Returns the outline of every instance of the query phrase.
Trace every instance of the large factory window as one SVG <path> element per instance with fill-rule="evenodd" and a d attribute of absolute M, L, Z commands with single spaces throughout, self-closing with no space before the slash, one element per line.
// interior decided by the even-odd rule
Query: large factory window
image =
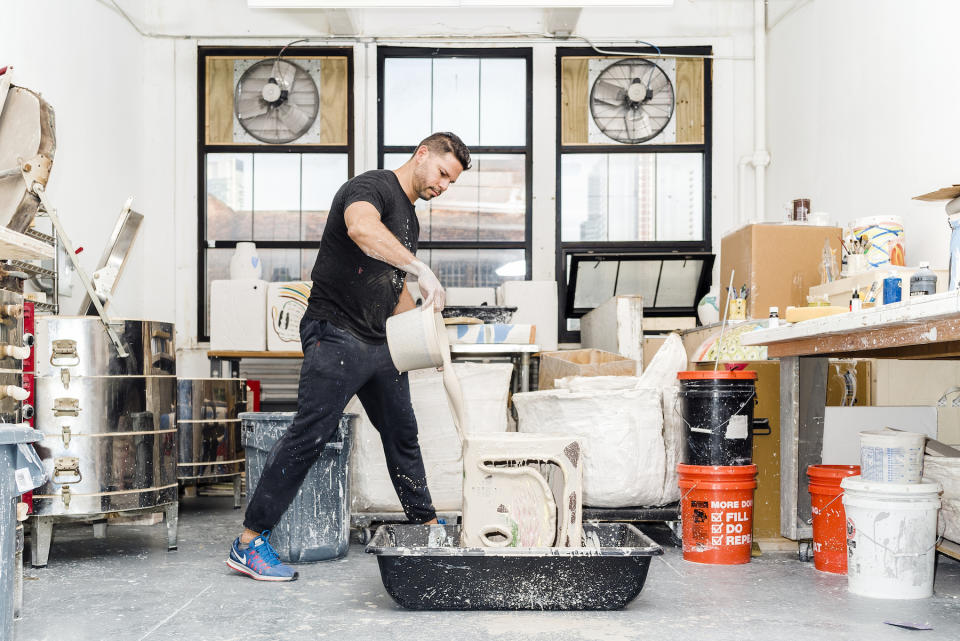
<path fill-rule="evenodd" d="M 378 48 L 379 90 L 379 167 L 396 168 L 410 156 L 418 142 L 434 131 L 453 131 L 471 148 L 473 169 L 464 173 L 447 192 L 432 202 L 418 201 L 417 212 L 421 226 L 418 256 L 432 267 L 445 287 L 494 287 L 506 280 L 530 278 L 531 142 L 531 49 L 421 49 L 397 47 Z"/>
<path fill-rule="evenodd" d="M 262 278 L 270 282 L 309 280 L 330 205 L 337 188 L 353 174 L 352 101 L 352 50 L 310 47 L 269 48 L 265 47 L 239 48 L 201 47 L 199 51 L 199 107 L 198 182 L 201 196 L 198 236 L 199 340 L 209 338 L 209 303 L 210 281 L 229 278 L 229 263 L 238 242 L 255 241 L 262 266 Z M 268 101 L 271 82 L 282 88 L 274 103 Z"/>
<path fill-rule="evenodd" d="M 610 292 L 643 295 L 646 316 L 694 315 L 695 302 L 688 304 L 709 281 L 696 277 L 689 282 L 675 279 L 668 268 L 676 261 L 660 259 L 671 254 L 701 267 L 713 259 L 702 255 L 711 251 L 710 169 L 711 127 L 711 63 L 709 47 L 684 47 L 621 49 L 614 52 L 582 48 L 560 48 L 557 53 L 557 276 L 560 299 L 559 335 L 561 342 L 579 342 L 579 318 L 596 304 L 584 305 L 567 298 L 578 286 L 573 280 L 572 257 L 599 256 L 596 264 L 615 269 Z M 683 304 L 664 305 L 642 288 L 631 289 L 631 279 L 618 277 L 622 265 L 656 267 L 656 291 L 682 290 Z"/>

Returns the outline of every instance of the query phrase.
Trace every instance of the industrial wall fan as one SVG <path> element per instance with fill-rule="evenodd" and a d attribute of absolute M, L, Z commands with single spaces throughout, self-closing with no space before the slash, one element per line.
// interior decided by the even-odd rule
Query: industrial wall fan
<path fill-rule="evenodd" d="M 291 142 L 306 133 L 315 121 L 319 111 L 319 92 L 316 84 L 307 71 L 295 63 L 285 60 L 279 57 L 256 62 L 243 73 L 236 86 L 234 104 L 235 114 L 242 128 L 256 139 L 266 143 L 279 144 Z"/>
<path fill-rule="evenodd" d="M 619 60 L 605 68 L 596 78 L 590 91 L 590 110 L 595 123 L 604 134 L 619 142 L 633 144 L 645 142 L 657 136 L 666 128 L 673 114 L 675 101 L 673 86 L 668 76 L 661 67 L 649 60 L 641 58 Z"/>

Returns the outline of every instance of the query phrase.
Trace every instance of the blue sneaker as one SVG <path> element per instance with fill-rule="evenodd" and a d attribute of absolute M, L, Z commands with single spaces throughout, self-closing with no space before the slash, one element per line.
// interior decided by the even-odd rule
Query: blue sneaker
<path fill-rule="evenodd" d="M 242 546 L 238 537 L 234 542 L 226 563 L 230 568 L 260 581 L 292 581 L 298 579 L 298 572 L 280 561 L 276 552 L 269 543 L 270 530 L 265 530 L 246 546 Z"/>

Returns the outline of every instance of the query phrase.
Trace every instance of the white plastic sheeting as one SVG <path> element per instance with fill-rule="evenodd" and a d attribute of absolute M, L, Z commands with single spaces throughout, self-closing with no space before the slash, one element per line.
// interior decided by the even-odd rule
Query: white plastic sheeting
<path fill-rule="evenodd" d="M 686 355 L 679 337 L 671 334 L 640 377 L 571 377 L 557 381 L 558 389 L 516 394 L 512 397 L 518 416 L 518 430 L 522 432 L 567 434 L 580 437 L 584 447 L 584 506 L 605 508 L 662 505 L 679 499 L 676 466 L 681 460 L 683 444 L 683 424 L 676 412 L 676 374 L 687 367 Z"/>
<path fill-rule="evenodd" d="M 928 455 L 924 457 L 923 476 L 923 481 L 939 481 L 943 487 L 942 504 L 940 515 L 939 533 L 949 540 L 960 543 L 960 457 L 942 457 Z"/>
<path fill-rule="evenodd" d="M 461 456 L 462 448 L 457 436 L 439 372 L 434 369 L 411 371 L 409 377 L 412 401 L 418 424 L 420 445 L 426 468 L 428 484 L 435 507 L 438 511 L 457 511 L 461 510 L 463 472 Z M 354 397 L 344 411 L 359 414 L 351 462 L 351 499 L 353 512 L 402 512 L 387 471 L 380 438 L 358 400 Z M 508 363 L 485 364 L 456 363 L 452 366 L 460 379 L 464 396 L 467 434 L 507 432 L 507 399 L 513 366 Z"/>

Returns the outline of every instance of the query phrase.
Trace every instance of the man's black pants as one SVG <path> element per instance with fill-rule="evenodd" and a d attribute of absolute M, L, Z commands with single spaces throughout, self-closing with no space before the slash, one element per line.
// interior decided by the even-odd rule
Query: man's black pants
<path fill-rule="evenodd" d="M 412 522 L 421 523 L 435 518 L 418 440 L 417 425 L 411 402 L 407 373 L 399 374 L 391 361 L 387 344 L 367 344 L 329 322 L 303 317 L 300 328 L 304 357 L 299 383 L 297 415 L 287 432 L 279 439 L 267 457 L 259 482 L 249 501 L 243 526 L 257 532 L 273 528 L 291 503 L 310 468 L 322 453 L 325 445 L 336 433 L 343 409 L 353 396 L 357 395 L 373 425 L 379 431 L 390 477 L 405 513 Z"/>

